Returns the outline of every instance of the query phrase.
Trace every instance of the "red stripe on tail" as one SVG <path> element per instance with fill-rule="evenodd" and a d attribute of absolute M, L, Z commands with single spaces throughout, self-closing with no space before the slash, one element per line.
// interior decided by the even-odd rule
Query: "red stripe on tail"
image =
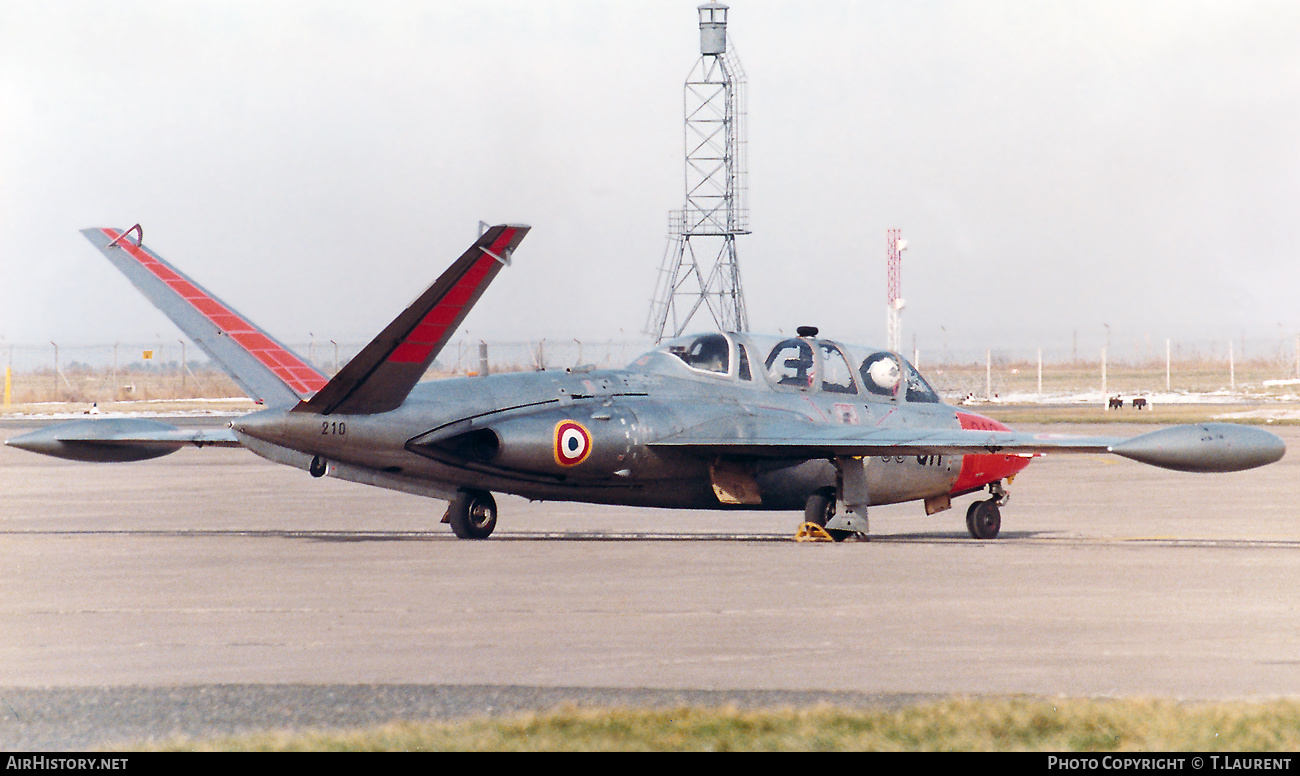
<path fill-rule="evenodd" d="M 300 396 L 314 393 L 326 384 L 327 378 L 310 365 L 304 362 L 266 336 L 257 331 L 256 327 L 158 261 L 129 240 L 122 240 L 115 246 L 123 249 L 143 267 L 170 286 L 182 298 L 221 331 L 232 338 Z M 124 233 L 110 228 L 101 230 L 113 241 Z"/>

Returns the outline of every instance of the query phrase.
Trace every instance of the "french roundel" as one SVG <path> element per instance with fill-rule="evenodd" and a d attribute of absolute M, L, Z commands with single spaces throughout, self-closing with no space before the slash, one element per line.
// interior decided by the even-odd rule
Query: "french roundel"
<path fill-rule="evenodd" d="M 585 460 L 591 451 L 592 445 L 591 437 L 587 429 L 581 424 L 571 420 L 566 420 L 557 424 L 555 429 L 554 444 L 554 453 L 556 462 L 563 466 L 574 466 Z"/>

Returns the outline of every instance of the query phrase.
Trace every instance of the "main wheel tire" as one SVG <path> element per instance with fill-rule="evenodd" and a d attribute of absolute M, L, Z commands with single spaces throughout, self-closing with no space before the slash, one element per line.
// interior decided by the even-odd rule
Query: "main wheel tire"
<path fill-rule="evenodd" d="M 465 491 L 460 493 L 450 506 L 449 522 L 455 535 L 463 539 L 487 539 L 494 530 L 497 520 L 497 506 L 491 494 L 485 491 Z"/>
<path fill-rule="evenodd" d="M 836 512 L 836 493 L 834 488 L 826 487 L 816 491 L 807 498 L 805 509 L 805 521 L 824 528 Z M 835 542 L 843 541 L 851 536 L 853 532 L 840 530 L 828 530 L 827 532 Z"/>
<path fill-rule="evenodd" d="M 973 502 L 968 509 L 966 518 L 968 530 L 971 536 L 978 540 L 989 540 L 997 538 L 1000 528 L 1000 510 L 995 499 Z"/>

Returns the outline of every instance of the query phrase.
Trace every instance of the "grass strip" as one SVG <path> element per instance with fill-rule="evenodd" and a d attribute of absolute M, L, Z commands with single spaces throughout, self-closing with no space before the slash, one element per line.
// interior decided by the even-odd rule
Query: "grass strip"
<path fill-rule="evenodd" d="M 894 710 L 865 710 L 822 706 L 798 709 L 679 708 L 655 709 L 567 707 L 542 712 L 450 722 L 399 722 L 368 729 L 280 731 L 210 739 L 178 739 L 145 748 L 194 751 L 988 751 L 1122 752 L 1129 751 L 1293 751 L 1300 748 L 1300 701 L 1193 703 L 1148 699 L 978 699 L 961 697 Z"/>

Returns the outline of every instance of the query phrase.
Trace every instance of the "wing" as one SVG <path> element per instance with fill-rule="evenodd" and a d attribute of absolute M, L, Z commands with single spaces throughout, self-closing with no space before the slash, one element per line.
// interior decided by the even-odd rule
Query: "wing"
<path fill-rule="evenodd" d="M 290 406 L 324 386 L 327 380 L 319 371 L 138 241 L 132 241 L 129 236 L 134 227 L 126 232 L 110 228 L 92 228 L 81 231 L 149 300 L 165 314 L 197 345 L 226 370 L 251 398 L 272 406 Z"/>
<path fill-rule="evenodd" d="M 653 447 L 703 454 L 794 460 L 804 459 L 898 455 L 1010 454 L 1037 455 L 1052 453 L 1110 453 L 1155 466 L 1189 472 L 1227 472 L 1253 468 L 1280 460 L 1286 449 L 1280 437 L 1255 427 L 1218 423 L 1173 426 L 1131 438 L 1122 438 L 958 429 L 894 428 L 818 424 L 782 418 L 748 416 L 735 419 L 719 419 L 649 443 Z"/>

